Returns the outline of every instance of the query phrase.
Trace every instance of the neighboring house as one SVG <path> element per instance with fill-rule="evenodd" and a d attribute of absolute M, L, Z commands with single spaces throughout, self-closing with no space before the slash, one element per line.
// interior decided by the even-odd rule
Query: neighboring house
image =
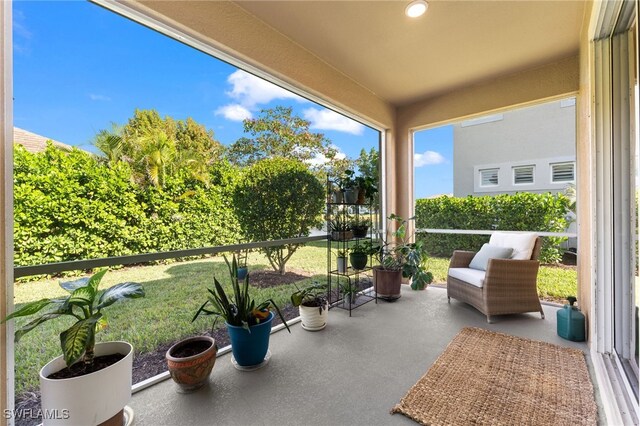
<path fill-rule="evenodd" d="M 47 141 L 51 141 L 55 147 L 59 148 L 66 151 L 72 151 L 73 146 L 30 132 L 20 128 L 14 127 L 14 143 L 24 146 L 27 151 L 35 153 L 45 151 Z"/>
<path fill-rule="evenodd" d="M 576 168 L 576 124 L 575 97 L 562 100 L 464 121 L 454 125 L 454 196 L 461 197 L 472 195 L 493 195 L 505 193 L 528 192 L 563 192 L 569 184 L 575 184 Z"/>

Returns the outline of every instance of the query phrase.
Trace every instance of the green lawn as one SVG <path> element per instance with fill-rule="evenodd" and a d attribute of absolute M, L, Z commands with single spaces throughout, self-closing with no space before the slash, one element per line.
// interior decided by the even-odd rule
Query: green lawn
<path fill-rule="evenodd" d="M 98 341 L 125 340 L 132 343 L 138 353 L 152 351 L 158 346 L 191 335 L 201 333 L 211 327 L 212 321 L 206 317 L 190 323 L 194 313 L 206 298 L 206 287 L 211 286 L 214 274 L 222 284 L 228 285 L 228 273 L 222 257 L 209 259 L 157 265 L 126 268 L 110 271 L 104 278 L 101 288 L 106 288 L 120 282 L 133 281 L 143 284 L 146 292 L 146 298 L 119 302 L 105 311 L 110 327 L 98 335 Z M 69 319 L 51 321 L 25 335 L 16 346 L 16 394 L 38 386 L 38 369 L 60 353 L 58 334 Z M 576 293 L 576 270 L 542 266 L 539 275 L 539 292 L 542 298 L 562 299 L 567 295 Z M 324 281 L 326 270 L 326 242 L 314 242 L 297 251 L 287 265 L 288 269 L 304 270 L 313 276 L 297 285 L 306 285 L 315 280 Z M 42 280 L 33 282 L 17 283 L 14 288 L 16 304 L 66 294 L 58 285 L 58 280 Z M 280 306 L 287 303 L 294 288 L 293 283 L 277 287 L 264 289 L 253 288 L 253 295 L 258 302 L 272 297 Z M 435 282 L 445 282 L 449 259 L 431 258 L 427 267 L 434 273 Z M 263 255 L 252 253 L 247 261 L 252 271 L 271 269 Z M 18 324 L 28 321 L 23 318 Z"/>

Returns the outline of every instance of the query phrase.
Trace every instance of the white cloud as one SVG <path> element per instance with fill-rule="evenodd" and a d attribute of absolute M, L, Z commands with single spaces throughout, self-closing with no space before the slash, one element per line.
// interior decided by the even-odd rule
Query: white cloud
<path fill-rule="evenodd" d="M 89 96 L 89 98 L 93 101 L 111 101 L 111 98 L 107 96 L 99 94 L 90 93 Z"/>
<path fill-rule="evenodd" d="M 323 109 L 309 108 L 303 111 L 303 115 L 305 119 L 311 122 L 311 129 L 332 130 L 358 135 L 362 135 L 364 129 L 363 125 L 349 118 L 328 109 Z"/>
<path fill-rule="evenodd" d="M 321 153 L 317 153 L 312 159 L 306 160 L 306 163 L 312 166 L 321 166 L 331 161 L 331 160 Z M 335 145 L 331 145 L 331 149 L 332 148 L 337 151 L 336 156 L 335 154 L 334 159 L 339 160 L 346 158 L 346 154 L 341 151 L 339 147 Z"/>
<path fill-rule="evenodd" d="M 252 115 L 251 111 L 241 105 L 237 104 L 229 104 L 219 108 L 215 111 L 215 115 L 223 115 L 226 119 L 234 121 L 242 121 L 246 119 L 251 119 Z"/>
<path fill-rule="evenodd" d="M 278 99 L 294 99 L 300 101 L 305 101 L 303 98 L 293 93 L 274 84 L 241 70 L 237 70 L 227 78 L 227 82 L 232 85 L 232 90 L 225 93 L 235 100 L 246 109 L 250 110 L 261 104 L 267 104 L 272 101 Z"/>
<path fill-rule="evenodd" d="M 440 153 L 433 151 L 426 151 L 420 154 L 418 153 L 414 154 L 414 167 L 424 167 L 422 166 L 441 164 L 446 162 L 446 160 Z"/>

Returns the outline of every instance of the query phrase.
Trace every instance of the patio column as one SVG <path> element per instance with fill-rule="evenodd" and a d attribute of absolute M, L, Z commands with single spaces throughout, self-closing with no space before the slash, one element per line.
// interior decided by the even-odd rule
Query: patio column
<path fill-rule="evenodd" d="M 0 277 L 2 284 L 0 288 L 0 318 L 4 318 L 13 306 L 13 219 L 12 186 L 13 164 L 12 153 L 13 128 L 12 105 L 13 100 L 12 83 L 12 44 L 11 13 L 12 7 L 11 0 L 0 3 L 0 31 L 2 35 L 2 59 L 0 65 L 0 77 L 2 84 L 0 91 L 0 139 L 2 143 L 2 154 L 0 164 L 0 197 L 2 201 L 0 208 L 0 258 Z M 13 355 L 13 326 L 5 324 L 0 327 L 0 336 L 2 343 L 2 350 L 0 354 L 0 424 L 12 424 L 14 420 L 5 418 L 4 414 L 7 409 L 11 410 L 14 406 Z"/>

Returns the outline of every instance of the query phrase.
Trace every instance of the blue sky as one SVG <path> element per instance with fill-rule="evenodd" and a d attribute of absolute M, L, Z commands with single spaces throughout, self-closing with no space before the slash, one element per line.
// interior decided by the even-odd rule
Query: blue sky
<path fill-rule="evenodd" d="M 59 141 L 91 150 L 91 138 L 101 129 L 110 127 L 110 121 L 122 124 L 133 114 L 134 109 L 155 109 L 163 116 L 168 115 L 176 119 L 191 117 L 215 132 L 216 138 L 224 144 L 230 144 L 242 136 L 242 118 L 257 117 L 260 109 L 283 105 L 293 107 L 295 113 L 311 121 L 313 130 L 324 133 L 342 152 L 352 158 L 356 157 L 362 148 L 378 147 L 378 132 L 253 76 L 232 66 L 90 3 L 73 1 L 47 2 L 17 1 L 14 5 L 14 122 L 16 126 Z M 416 162 L 417 197 L 452 192 L 452 182 L 444 175 L 451 172 L 451 146 L 447 147 L 448 131 L 437 130 L 419 133 L 416 137 Z"/>

